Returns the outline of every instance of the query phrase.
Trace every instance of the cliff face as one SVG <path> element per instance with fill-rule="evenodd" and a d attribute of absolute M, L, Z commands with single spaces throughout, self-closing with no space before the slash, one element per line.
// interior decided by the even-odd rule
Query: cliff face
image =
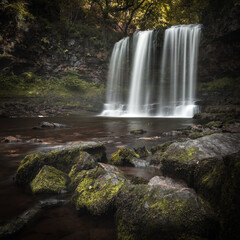
<path fill-rule="evenodd" d="M 212 1 L 206 13 L 207 14 L 203 14 L 202 22 L 204 26 L 201 43 L 199 57 L 199 78 L 200 82 L 204 82 L 213 80 L 215 78 L 231 77 L 235 77 L 239 76 L 240 70 L 240 60 L 239 56 L 240 50 L 240 42 L 239 44 L 240 36 L 240 5 L 238 1 L 234 0 L 222 0 L 220 1 Z"/>
<path fill-rule="evenodd" d="M 115 42 L 122 37 L 119 33 L 116 33 L 108 29 L 104 28 L 97 29 L 96 27 L 82 24 L 76 25 L 73 29 L 69 30 L 63 29 L 55 24 L 45 23 L 40 22 L 36 25 L 33 25 L 17 34 L 17 38 L 9 38 L 8 41 L 2 42 L 0 40 L 0 49 L 2 53 L 0 56 L 0 72 L 6 74 L 13 73 L 17 75 L 20 75 L 25 72 L 33 72 L 38 75 L 49 77 L 53 76 L 60 77 L 68 71 L 77 71 L 86 82 L 99 82 L 104 83 L 106 80 L 108 65 L 111 49 Z"/>

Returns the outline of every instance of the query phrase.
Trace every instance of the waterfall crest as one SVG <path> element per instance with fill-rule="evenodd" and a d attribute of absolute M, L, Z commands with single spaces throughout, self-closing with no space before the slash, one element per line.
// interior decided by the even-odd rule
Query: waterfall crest
<path fill-rule="evenodd" d="M 201 31 L 201 25 L 180 25 L 169 28 L 165 31 L 162 55 L 161 64 L 158 63 L 158 77 L 154 77 L 154 66 L 156 62 L 156 54 L 157 50 L 155 42 L 156 31 L 152 30 L 135 32 L 132 38 L 126 37 L 115 44 L 110 61 L 107 86 L 106 103 L 100 116 L 123 117 L 192 117 L 198 108 L 194 105 L 196 84 L 198 51 Z M 130 52 L 130 45 L 132 50 Z"/>

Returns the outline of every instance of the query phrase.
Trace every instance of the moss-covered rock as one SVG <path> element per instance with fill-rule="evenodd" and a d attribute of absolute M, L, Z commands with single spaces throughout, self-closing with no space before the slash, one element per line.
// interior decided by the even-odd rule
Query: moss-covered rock
<path fill-rule="evenodd" d="M 188 137 L 192 139 L 196 139 L 204 136 L 210 135 L 212 134 L 221 132 L 221 130 L 210 130 L 206 131 L 198 132 L 193 132 L 188 135 Z"/>
<path fill-rule="evenodd" d="M 73 165 L 68 175 L 71 179 L 75 178 L 76 175 L 82 170 L 87 170 L 95 168 L 97 166 L 97 162 L 95 158 L 86 152 L 80 152 L 79 157 L 76 164 Z"/>
<path fill-rule="evenodd" d="M 119 191 L 127 182 L 123 175 L 114 167 L 106 164 L 101 164 L 101 165 L 92 170 L 80 172 L 77 177 L 78 181 L 78 184 L 75 190 L 75 193 L 72 199 L 75 205 L 78 210 L 86 210 L 94 215 L 102 215 L 106 214 L 114 208 L 114 204 L 115 198 Z"/>
<path fill-rule="evenodd" d="M 172 144 L 174 142 L 167 142 L 165 143 L 159 144 L 155 146 L 154 145 L 151 149 L 152 154 L 153 154 L 158 151 L 165 152 L 168 147 L 168 146 Z"/>
<path fill-rule="evenodd" d="M 212 206 L 218 209 L 219 207 L 221 196 L 222 185 L 224 181 L 225 177 L 225 169 L 223 161 L 220 159 L 214 158 L 211 158 L 207 159 L 200 160 L 194 171 L 194 187 L 198 193 L 199 193 L 212 204 Z"/>
<path fill-rule="evenodd" d="M 111 156 L 110 162 L 114 165 L 121 166 L 133 166 L 133 163 L 132 165 L 131 161 L 133 158 L 137 158 L 141 157 L 132 150 L 127 148 L 121 148 Z"/>
<path fill-rule="evenodd" d="M 31 182 L 38 172 L 44 165 L 52 166 L 58 169 L 67 173 L 71 170 L 72 166 L 78 162 L 80 153 L 83 151 L 85 151 L 94 156 L 97 160 L 106 161 L 105 147 L 101 144 L 94 142 L 87 142 L 85 143 L 75 144 L 64 147 L 58 148 L 50 152 L 44 152 L 31 154 L 26 156 L 21 162 L 16 174 L 16 182 L 21 185 L 27 184 Z"/>
<path fill-rule="evenodd" d="M 146 179 L 141 177 L 135 176 L 130 176 L 132 177 L 128 177 L 130 178 L 130 182 L 133 184 L 147 184 L 149 181 Z"/>
<path fill-rule="evenodd" d="M 23 229 L 26 225 L 30 223 L 42 213 L 44 208 L 48 208 L 53 207 L 58 205 L 62 205 L 68 203 L 68 201 L 66 200 L 52 199 L 53 198 L 49 199 L 43 200 L 37 203 L 31 208 L 27 210 L 20 215 L 2 225 L 0 225 L 0 239 L 15 239 L 13 234 L 15 234 Z"/>
<path fill-rule="evenodd" d="M 220 121 L 212 121 L 207 124 L 205 125 L 208 127 L 212 129 L 214 129 L 221 128 L 223 123 Z"/>
<path fill-rule="evenodd" d="M 226 156 L 223 160 L 226 168 L 225 169 L 226 176 L 222 187 L 221 196 L 220 222 L 221 224 L 221 239 L 228 239 L 235 240 L 239 239 L 240 233 L 239 223 L 240 215 L 240 158 L 240 152 L 232 155 Z"/>
<path fill-rule="evenodd" d="M 36 194 L 41 193 L 63 193 L 67 191 L 67 186 L 69 182 L 69 179 L 67 174 L 51 166 L 44 165 L 37 175 L 30 184 L 30 185 L 32 192 Z"/>
<path fill-rule="evenodd" d="M 182 179 L 186 181 L 189 186 L 193 186 L 194 182 L 194 171 L 197 166 L 201 160 L 209 158 L 215 158 L 220 159 L 224 156 L 234 153 L 240 150 L 240 135 L 238 134 L 216 133 L 211 135 L 206 136 L 193 140 L 189 140 L 182 142 L 177 142 L 172 144 L 168 146 L 166 152 L 158 151 L 153 155 L 152 160 L 157 161 L 161 164 L 161 170 L 163 174 L 170 177 Z"/>
<path fill-rule="evenodd" d="M 140 147 L 134 148 L 135 153 L 137 153 L 140 157 L 141 158 L 147 157 L 151 154 L 150 153 L 146 147 L 147 146 L 144 146 Z"/>
<path fill-rule="evenodd" d="M 126 185 L 120 192 L 117 197 L 116 203 L 117 209 L 116 215 L 118 235 L 118 239 L 135 239 L 139 240 L 144 239 L 163 239 L 165 240 L 178 239 L 184 234 L 194 235 L 202 237 L 211 237 L 217 225 L 215 219 L 209 204 L 195 194 L 192 190 L 180 185 L 168 185 L 162 180 L 162 184 L 147 186 L 149 185 Z"/>

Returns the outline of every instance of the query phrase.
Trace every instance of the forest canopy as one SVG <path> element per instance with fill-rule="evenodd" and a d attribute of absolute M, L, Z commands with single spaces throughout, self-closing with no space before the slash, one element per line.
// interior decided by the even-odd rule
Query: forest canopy
<path fill-rule="evenodd" d="M 24 28 L 29 24 L 40 19 L 45 19 L 52 22 L 60 21 L 66 29 L 70 29 L 78 22 L 94 25 L 110 27 L 116 31 L 120 31 L 126 34 L 132 33 L 135 30 L 141 29 L 142 30 L 159 27 L 180 24 L 199 23 L 202 14 L 209 4 L 209 0 L 123 0 L 42 0 L 2 0 L 0 4 L 0 18 L 1 24 L 8 22 L 15 26 L 18 29 Z"/>

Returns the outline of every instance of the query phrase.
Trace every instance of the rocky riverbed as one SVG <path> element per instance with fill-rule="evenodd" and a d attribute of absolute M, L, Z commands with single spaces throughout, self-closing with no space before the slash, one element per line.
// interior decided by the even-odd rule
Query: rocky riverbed
<path fill-rule="evenodd" d="M 99 217 L 114 216 L 118 239 L 238 239 L 239 233 L 238 223 L 240 215 L 239 202 L 240 191 L 239 187 L 240 165 L 240 125 L 236 122 L 231 124 L 218 121 L 202 125 L 193 125 L 189 127 L 162 133 L 163 136 L 175 136 L 176 138 L 148 148 L 140 147 L 132 149 L 122 147 L 107 160 L 105 144 L 97 142 L 83 142 L 57 148 L 51 151 L 47 150 L 28 155 L 22 160 L 16 174 L 15 182 L 21 188 L 31 189 L 32 196 L 49 196 L 50 198 L 38 202 L 31 208 L 10 221 L 2 224 L 0 228 L 0 236 L 4 238 L 10 238 L 18 235 L 18 233 L 51 207 L 66 204 L 72 205 L 80 215 L 84 213 Z M 133 168 L 154 169 L 156 175 L 148 179 L 135 176 L 128 177 L 121 169 L 129 166 Z"/>

